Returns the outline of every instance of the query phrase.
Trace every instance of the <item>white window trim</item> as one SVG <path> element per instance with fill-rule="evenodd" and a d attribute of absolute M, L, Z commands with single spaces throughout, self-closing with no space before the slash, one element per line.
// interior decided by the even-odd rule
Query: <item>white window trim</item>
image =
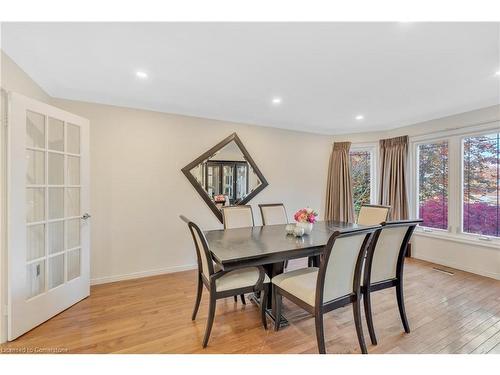
<path fill-rule="evenodd" d="M 377 142 L 373 142 L 369 143 L 356 143 L 351 145 L 350 152 L 356 152 L 365 151 L 370 152 L 370 200 L 370 204 L 377 204 L 378 200 L 379 186 L 379 150 Z"/>
<path fill-rule="evenodd" d="M 491 132 L 496 133 L 500 127 L 500 121 L 494 121 L 463 128 L 447 130 L 419 136 L 410 137 L 410 171 L 409 182 L 410 217 L 418 217 L 418 167 L 417 163 L 418 159 L 418 145 L 426 143 L 430 143 L 444 140 L 448 140 L 448 169 L 449 173 L 448 180 L 448 230 L 444 230 L 419 226 L 416 231 L 416 235 L 452 240 L 458 242 L 494 248 L 498 249 L 500 245 L 500 238 L 496 237 L 463 232 L 463 157 L 463 139 L 467 137 L 486 134 Z"/>

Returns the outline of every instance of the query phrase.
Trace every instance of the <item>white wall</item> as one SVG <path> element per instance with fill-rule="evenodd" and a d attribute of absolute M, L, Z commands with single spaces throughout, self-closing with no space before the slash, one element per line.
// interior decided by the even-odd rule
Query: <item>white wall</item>
<path fill-rule="evenodd" d="M 437 238 L 436 234 L 416 233 L 413 240 L 413 249 L 412 256 L 421 259 L 451 267 L 495 278 L 500 280 L 500 249 L 493 244 L 486 243 L 482 244 L 475 244 L 474 241 L 469 242 Z M 356 143 L 378 142 L 379 139 L 388 138 L 403 135 L 409 135 L 411 142 L 411 137 L 484 124 L 500 120 L 500 105 L 499 105 L 421 123 L 399 128 L 388 132 L 379 132 L 339 135 L 333 137 L 335 141 L 349 141 Z"/>
<path fill-rule="evenodd" d="M 182 116 L 65 100 L 53 99 L 53 104 L 90 120 L 92 245 L 91 258 L 91 275 L 95 283 L 141 275 L 181 270 L 195 266 L 195 256 L 192 241 L 186 226 L 177 217 L 182 213 L 206 229 L 223 228 L 214 215 L 182 173 L 181 168 L 230 134 L 236 132 L 269 182 L 269 186 L 250 202 L 254 209 L 256 224 L 261 223 L 257 203 L 284 202 L 290 215 L 296 210 L 308 205 L 323 212 L 328 161 L 331 148 L 331 137 Z"/>

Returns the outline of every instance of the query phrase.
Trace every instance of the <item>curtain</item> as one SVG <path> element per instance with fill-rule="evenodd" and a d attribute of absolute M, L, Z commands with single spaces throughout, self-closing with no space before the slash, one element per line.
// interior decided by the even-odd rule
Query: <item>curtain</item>
<path fill-rule="evenodd" d="M 381 175 L 380 188 L 380 204 L 391 206 L 390 216 L 390 220 L 399 220 L 408 219 L 409 215 L 408 207 L 407 184 L 407 179 L 408 168 L 407 164 L 408 160 L 408 135 L 395 138 L 380 140 Z"/>
<path fill-rule="evenodd" d="M 349 151 L 352 142 L 335 142 L 333 146 L 332 152 L 330 157 L 328 173 L 326 197 L 325 220 L 332 220 L 348 222 L 355 222 L 352 195 L 352 189 L 350 168 Z"/>

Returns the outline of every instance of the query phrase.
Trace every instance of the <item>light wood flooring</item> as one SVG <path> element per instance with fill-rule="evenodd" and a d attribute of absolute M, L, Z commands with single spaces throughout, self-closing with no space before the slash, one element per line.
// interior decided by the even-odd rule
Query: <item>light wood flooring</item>
<path fill-rule="evenodd" d="M 232 298 L 218 301 L 214 325 L 208 347 L 202 350 L 201 344 L 206 322 L 208 293 L 204 291 L 199 313 L 195 323 L 190 319 L 195 297 L 195 271 L 177 273 L 94 286 L 89 297 L 14 341 L 0 346 L 0 352 L 17 351 L 55 351 L 81 353 L 317 353 L 314 325 L 314 318 L 284 298 L 284 313 L 292 324 L 276 333 L 271 328 L 266 332 L 261 325 L 258 309 L 253 303 L 234 303 Z M 405 295 L 407 312 L 412 332 L 405 335 L 400 321 L 394 290 L 386 290 L 375 293 L 372 299 L 375 326 L 379 342 L 377 346 L 370 345 L 366 325 L 364 330 L 370 354 L 381 353 L 500 353 L 500 281 L 456 270 L 449 269 L 410 258 L 405 264 Z M 359 353 L 351 306 L 328 313 L 325 317 L 325 335 L 328 353 Z M 433 267 L 450 270 L 453 275 L 437 271 Z M 302 266 L 296 262 L 291 267 Z"/>

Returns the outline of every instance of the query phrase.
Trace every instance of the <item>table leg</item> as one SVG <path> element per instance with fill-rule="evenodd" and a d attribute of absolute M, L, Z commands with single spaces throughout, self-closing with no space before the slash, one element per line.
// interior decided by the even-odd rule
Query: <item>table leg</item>
<path fill-rule="evenodd" d="M 271 278 L 280 274 L 284 272 L 284 262 L 278 262 L 265 266 L 266 271 L 269 277 Z M 267 303 L 266 314 L 276 323 L 277 318 L 276 318 L 274 302 L 272 295 L 272 287 L 267 297 Z M 282 313 L 279 319 L 279 326 L 282 327 L 287 326 L 289 323 L 285 316 L 284 317 Z"/>
<path fill-rule="evenodd" d="M 271 278 L 284 272 L 284 262 L 279 262 L 277 263 L 269 264 L 263 266 L 265 270 L 267 275 Z M 274 323 L 276 320 L 274 310 L 274 302 L 272 296 L 272 285 L 267 296 L 267 300 L 263 302 L 266 303 L 266 313 L 269 317 Z M 288 320 L 281 313 L 280 322 L 280 327 L 284 327 L 289 324 Z M 254 294 L 250 295 L 250 300 L 260 306 L 260 301 L 258 296 Z"/>

